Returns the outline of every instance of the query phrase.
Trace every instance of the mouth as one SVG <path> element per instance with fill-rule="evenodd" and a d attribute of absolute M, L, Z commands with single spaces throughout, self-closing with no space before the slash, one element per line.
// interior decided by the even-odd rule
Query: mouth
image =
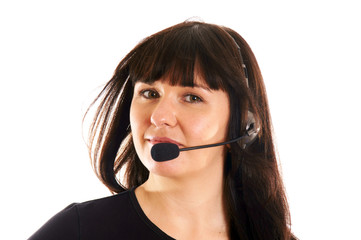
<path fill-rule="evenodd" d="M 172 139 L 165 137 L 154 137 L 147 139 L 147 140 L 153 145 L 160 143 L 171 143 L 175 144 L 180 147 L 183 146 L 183 145 L 176 141 Z"/>

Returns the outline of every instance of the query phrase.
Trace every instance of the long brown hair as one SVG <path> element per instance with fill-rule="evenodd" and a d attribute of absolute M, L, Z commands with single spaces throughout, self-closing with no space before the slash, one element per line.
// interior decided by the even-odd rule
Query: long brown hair
<path fill-rule="evenodd" d="M 293 239 L 290 229 L 290 215 L 282 181 L 279 171 L 272 135 L 272 129 L 265 87 L 257 61 L 252 51 L 244 39 L 237 33 L 229 28 L 205 23 L 192 21 L 178 24 L 157 33 L 143 40 L 131 51 L 127 54 L 117 67 L 112 78 L 105 86 L 93 103 L 99 102 L 90 130 L 89 150 L 95 171 L 99 179 L 115 194 L 140 185 L 147 180 L 149 172 L 143 165 L 137 155 L 132 140 L 129 117 L 134 84 L 138 81 L 153 82 L 161 78 L 168 79 L 171 85 L 193 86 L 195 68 L 200 71 L 210 89 L 222 89 L 229 94 L 231 112 L 229 121 L 228 140 L 244 135 L 247 123 L 246 115 L 249 110 L 253 113 L 260 127 L 256 141 L 245 149 L 236 143 L 232 143 L 225 162 L 224 179 L 224 192 L 231 239 Z M 249 80 L 247 84 L 242 63 L 246 65 Z M 121 172 L 124 176 L 116 177 Z"/>

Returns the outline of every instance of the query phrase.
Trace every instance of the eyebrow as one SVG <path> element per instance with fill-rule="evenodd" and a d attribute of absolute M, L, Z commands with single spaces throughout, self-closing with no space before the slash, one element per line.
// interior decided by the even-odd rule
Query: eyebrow
<path fill-rule="evenodd" d="M 193 83 L 193 87 L 201 88 L 208 91 L 212 91 L 211 90 L 208 86 L 204 85 L 200 85 L 195 83 Z"/>
<path fill-rule="evenodd" d="M 206 85 L 202 84 L 199 84 L 193 83 L 193 86 L 189 86 L 175 85 L 177 86 L 192 88 L 200 88 L 210 92 L 213 90 L 211 89 Z M 155 82 L 148 83 L 142 82 L 140 83 L 146 84 L 150 86 L 153 86 Z"/>

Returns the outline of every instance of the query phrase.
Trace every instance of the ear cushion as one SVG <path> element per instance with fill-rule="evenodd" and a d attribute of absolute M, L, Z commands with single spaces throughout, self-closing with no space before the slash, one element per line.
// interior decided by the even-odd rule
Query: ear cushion
<path fill-rule="evenodd" d="M 246 134 L 244 138 L 238 142 L 239 146 L 243 149 L 244 149 L 250 145 L 254 142 L 260 130 L 260 126 L 258 122 L 255 118 L 253 113 L 249 111 L 248 110 L 247 117 Z"/>

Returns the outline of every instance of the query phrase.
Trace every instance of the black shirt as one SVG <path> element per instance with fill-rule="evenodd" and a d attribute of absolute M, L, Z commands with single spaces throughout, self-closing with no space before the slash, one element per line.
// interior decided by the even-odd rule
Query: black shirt
<path fill-rule="evenodd" d="M 143 212 L 135 196 L 134 190 L 129 190 L 116 195 L 104 198 L 76 204 L 71 204 L 53 217 L 27 240 L 111 240 L 132 239 L 130 240 L 141 239 L 153 240 L 166 239 L 171 240 L 172 238 L 166 234 L 150 221 Z"/>

